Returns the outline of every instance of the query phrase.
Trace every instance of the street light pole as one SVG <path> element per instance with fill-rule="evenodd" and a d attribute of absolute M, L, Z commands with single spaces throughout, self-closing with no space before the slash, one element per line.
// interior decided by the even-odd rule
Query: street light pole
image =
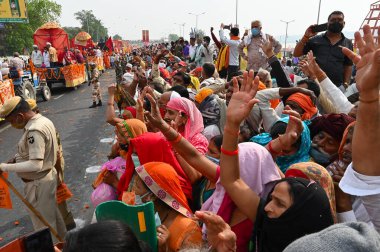
<path fill-rule="evenodd" d="M 205 14 L 207 12 L 203 12 L 203 13 L 196 14 L 192 13 L 188 13 L 188 14 L 193 15 L 196 17 L 196 30 L 198 30 L 198 16 Z"/>
<path fill-rule="evenodd" d="M 238 17 L 238 0 L 236 0 L 236 24 L 235 22 L 237 28 L 238 25 L 237 19 Z"/>
<path fill-rule="evenodd" d="M 318 13 L 317 20 L 317 24 L 319 24 L 320 10 L 321 4 L 321 0 L 319 0 L 319 4 Z"/>
<path fill-rule="evenodd" d="M 282 22 L 286 23 L 286 28 L 285 43 L 284 52 L 284 56 L 286 56 L 286 52 L 287 40 L 288 28 L 288 24 L 295 21 L 296 20 L 287 21 L 279 20 Z"/>

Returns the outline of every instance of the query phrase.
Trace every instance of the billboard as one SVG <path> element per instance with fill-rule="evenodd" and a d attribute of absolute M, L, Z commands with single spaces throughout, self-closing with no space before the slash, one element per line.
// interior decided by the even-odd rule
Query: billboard
<path fill-rule="evenodd" d="M 27 11 L 25 0 L 0 0 L 0 22 L 3 23 L 26 23 L 28 22 Z"/>

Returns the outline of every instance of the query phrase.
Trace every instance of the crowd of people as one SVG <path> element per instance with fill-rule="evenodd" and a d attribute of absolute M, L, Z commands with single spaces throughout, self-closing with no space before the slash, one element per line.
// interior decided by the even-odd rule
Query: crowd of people
<path fill-rule="evenodd" d="M 115 140 L 108 157 L 113 165 L 105 165 L 98 177 L 94 192 L 106 188 L 114 193 L 103 199 L 99 193 L 91 195 L 95 206 L 109 200 L 117 200 L 129 205 L 140 205 L 153 201 L 156 217 L 157 244 L 149 244 L 138 240 L 134 230 L 122 222 L 113 220 L 96 222 L 66 233 L 64 251 L 151 251 L 154 245 L 160 251 L 313 251 L 380 251 L 380 171 L 379 167 L 380 119 L 379 93 L 380 87 L 380 47 L 374 40 L 370 26 L 364 26 L 362 34 L 354 33 L 359 54 L 353 53 L 352 42 L 343 35 L 344 14 L 338 10 L 329 14 L 327 31 L 318 36 L 311 25 L 296 46 L 294 54 L 298 58 L 289 64 L 276 57 L 282 45 L 270 35 L 262 32 L 262 23 L 256 20 L 251 23 L 251 31 L 246 31 L 241 38 L 239 28 L 221 24 L 218 39 L 211 27 L 209 36 L 199 37 L 196 30 L 190 34 L 190 43 L 181 38 L 174 42 L 150 45 L 135 49 L 131 54 L 112 54 L 110 62 L 116 73 L 116 83 L 109 86 L 105 119 L 115 130 Z M 59 149 L 54 126 L 48 119 L 34 112 L 25 100 L 16 97 L 1 107 L 0 114 L 16 128 L 25 129 L 15 160 L 0 164 L 0 171 L 17 173 L 25 183 L 26 191 L 38 181 L 37 193 L 28 198 L 63 238 L 66 232 L 65 223 L 56 206 L 52 187 L 56 186 L 55 151 Z M 99 77 L 93 76 L 93 107 L 101 105 Z M 296 75 L 291 67 L 295 61 L 303 76 Z M 44 226 L 31 214 L 35 229 Z M 49 203 L 51 208 L 42 210 Z"/>

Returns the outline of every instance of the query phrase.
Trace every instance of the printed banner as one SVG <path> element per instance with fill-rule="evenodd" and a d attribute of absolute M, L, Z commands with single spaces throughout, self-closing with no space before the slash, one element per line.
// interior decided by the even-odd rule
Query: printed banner
<path fill-rule="evenodd" d="M 27 23 L 28 21 L 27 10 L 25 0 L 0 0 L 0 22 L 3 23 Z"/>

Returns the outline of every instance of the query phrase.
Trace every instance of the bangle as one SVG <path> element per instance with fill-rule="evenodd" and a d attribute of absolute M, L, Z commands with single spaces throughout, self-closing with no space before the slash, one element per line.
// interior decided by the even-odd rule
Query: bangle
<path fill-rule="evenodd" d="M 108 106 L 114 106 L 114 104 L 112 103 L 107 103 Z"/>
<path fill-rule="evenodd" d="M 379 102 L 379 98 L 371 100 L 365 100 L 360 97 L 359 96 L 359 101 L 362 103 L 371 104 L 369 103 Z"/>
<path fill-rule="evenodd" d="M 269 141 L 268 148 L 270 153 L 277 156 L 277 155 L 281 154 L 282 151 L 280 151 L 278 152 L 273 149 L 272 144 L 272 140 L 270 143 Z"/>
<path fill-rule="evenodd" d="M 229 156 L 234 156 L 238 155 L 238 149 L 234 150 L 235 151 L 231 151 L 225 150 L 222 146 L 221 148 L 221 152 L 226 155 Z"/>
<path fill-rule="evenodd" d="M 169 140 L 170 143 L 175 144 L 180 142 L 182 138 L 182 136 L 179 132 L 174 140 Z"/>
<path fill-rule="evenodd" d="M 238 130 L 237 132 L 227 127 L 224 127 L 224 133 L 226 133 L 230 135 L 235 137 L 239 137 L 240 131 Z"/>

